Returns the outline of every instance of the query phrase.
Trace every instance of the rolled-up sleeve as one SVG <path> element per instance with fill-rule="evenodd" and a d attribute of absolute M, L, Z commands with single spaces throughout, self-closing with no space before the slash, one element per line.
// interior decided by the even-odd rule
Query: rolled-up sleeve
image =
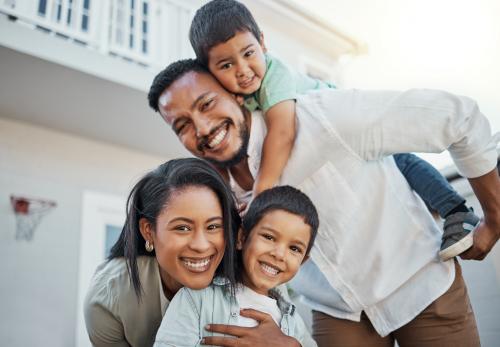
<path fill-rule="evenodd" d="M 445 150 L 449 151 L 460 173 L 466 177 L 473 178 L 486 174 L 495 168 L 497 161 L 497 137 L 492 136 L 489 122 L 479 110 L 477 103 L 468 97 L 459 96 L 443 91 L 423 89 L 414 89 L 403 92 L 381 91 L 337 90 L 318 93 L 306 99 L 306 104 L 316 103 L 320 106 L 312 107 L 312 115 L 319 118 L 329 126 L 332 133 L 339 137 L 346 146 L 364 160 L 375 160 L 391 154 L 409 152 L 421 152 L 438 153 Z"/>

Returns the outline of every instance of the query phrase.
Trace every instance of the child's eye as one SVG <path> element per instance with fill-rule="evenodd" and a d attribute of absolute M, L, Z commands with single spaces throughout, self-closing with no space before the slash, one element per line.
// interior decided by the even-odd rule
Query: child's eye
<path fill-rule="evenodd" d="M 232 67 L 232 63 L 226 63 L 220 66 L 221 71 L 222 70 L 224 70 L 228 69 Z"/>
<path fill-rule="evenodd" d="M 248 52 L 247 50 L 244 54 L 245 57 L 249 57 L 253 55 L 255 52 L 254 50 L 249 50 Z"/>
<path fill-rule="evenodd" d="M 294 246 L 290 246 L 290 250 L 292 250 L 294 252 L 298 253 L 302 253 L 302 249 L 300 247 Z"/>

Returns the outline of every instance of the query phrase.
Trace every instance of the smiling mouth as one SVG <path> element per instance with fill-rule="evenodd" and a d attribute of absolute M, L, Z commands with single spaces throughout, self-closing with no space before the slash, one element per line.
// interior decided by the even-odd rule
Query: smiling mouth
<path fill-rule="evenodd" d="M 229 123 L 230 122 L 226 121 L 212 131 L 211 134 L 201 139 L 197 147 L 200 152 L 203 152 L 205 149 L 212 150 L 216 147 L 223 141 L 226 136 L 228 132 L 229 127 Z"/>
<path fill-rule="evenodd" d="M 252 85 L 254 81 L 256 76 L 255 75 L 250 78 L 248 78 L 244 80 L 243 81 L 238 83 L 241 88 L 246 88 Z"/>
<path fill-rule="evenodd" d="M 276 277 L 279 273 L 283 272 L 280 269 L 267 263 L 259 262 L 260 267 L 261 269 L 264 273 L 265 274 L 271 277 Z"/>
<path fill-rule="evenodd" d="M 203 258 L 188 258 L 182 257 L 181 260 L 186 268 L 190 271 L 193 272 L 204 272 L 208 270 L 215 256 L 216 255 L 211 255 L 211 256 Z"/>

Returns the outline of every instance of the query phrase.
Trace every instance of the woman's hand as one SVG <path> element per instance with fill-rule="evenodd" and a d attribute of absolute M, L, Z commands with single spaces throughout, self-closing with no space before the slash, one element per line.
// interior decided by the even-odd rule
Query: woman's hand
<path fill-rule="evenodd" d="M 226 347 L 243 347 L 247 346 L 256 347 L 262 346 L 269 347 L 271 340 L 273 346 L 300 346 L 299 342 L 295 339 L 284 334 L 276 324 L 270 315 L 251 309 L 240 310 L 242 316 L 254 319 L 260 323 L 255 327 L 242 327 L 230 325 L 218 324 L 211 324 L 206 327 L 206 330 L 219 333 L 233 336 L 234 337 L 220 336 L 203 337 L 202 344 L 207 345 L 212 345 Z"/>

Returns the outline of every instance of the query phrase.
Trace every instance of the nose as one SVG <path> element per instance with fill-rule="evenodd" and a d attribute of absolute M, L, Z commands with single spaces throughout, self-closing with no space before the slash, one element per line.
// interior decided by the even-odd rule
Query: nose
<path fill-rule="evenodd" d="M 236 73 L 237 77 L 245 77 L 248 73 L 248 65 L 246 62 L 242 61 L 238 63 Z"/>
<path fill-rule="evenodd" d="M 193 116 L 193 121 L 195 128 L 197 138 L 200 138 L 209 135 L 211 130 L 211 126 L 208 117 L 205 116 L 201 114 L 199 114 L 194 117 Z"/>
<path fill-rule="evenodd" d="M 286 253 L 286 245 L 276 244 L 275 245 L 271 253 L 271 254 L 275 259 L 280 260 L 284 260 Z"/>
<path fill-rule="evenodd" d="M 203 253 L 210 249 L 210 243 L 206 236 L 206 233 L 202 230 L 197 230 L 193 235 L 193 236 L 189 245 L 189 247 L 196 252 Z"/>

